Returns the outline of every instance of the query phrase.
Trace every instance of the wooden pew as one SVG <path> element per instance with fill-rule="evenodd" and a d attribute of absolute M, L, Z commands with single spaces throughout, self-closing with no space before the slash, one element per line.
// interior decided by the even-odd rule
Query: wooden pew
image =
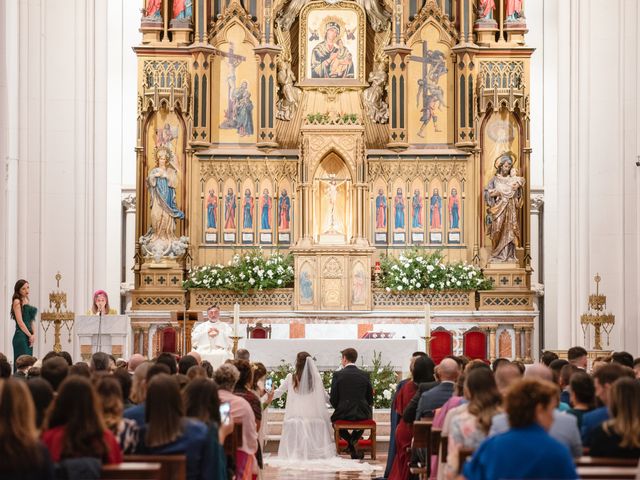
<path fill-rule="evenodd" d="M 473 454 L 475 450 L 464 448 L 460 448 L 459 451 L 459 455 L 458 474 L 462 474 L 463 469 L 466 462 Z"/>
<path fill-rule="evenodd" d="M 152 462 L 160 464 L 160 474 L 157 478 L 160 480 L 186 480 L 186 455 L 124 455 L 124 464 L 144 462 Z"/>
<path fill-rule="evenodd" d="M 120 464 L 102 465 L 100 478 L 106 480 L 162 480 L 161 471 L 161 464 L 157 462 L 127 462 Z"/>
<path fill-rule="evenodd" d="M 426 420 L 418 420 L 413 423 L 413 438 L 411 450 L 423 449 L 427 450 L 427 455 L 425 459 L 425 465 L 419 464 L 415 466 L 410 465 L 410 471 L 412 475 L 418 475 L 422 478 L 429 478 L 431 469 L 430 460 L 430 447 L 432 431 L 432 419 Z"/>
<path fill-rule="evenodd" d="M 638 460 L 636 459 L 621 458 L 605 457 L 596 457 L 584 456 L 576 459 L 576 466 L 580 467 L 581 466 L 589 467 L 594 466 L 629 467 L 634 467 L 638 466 Z"/>
<path fill-rule="evenodd" d="M 578 466 L 577 468 L 578 478 L 583 479 L 616 480 L 621 479 L 636 480 L 637 467 L 611 466 Z"/>

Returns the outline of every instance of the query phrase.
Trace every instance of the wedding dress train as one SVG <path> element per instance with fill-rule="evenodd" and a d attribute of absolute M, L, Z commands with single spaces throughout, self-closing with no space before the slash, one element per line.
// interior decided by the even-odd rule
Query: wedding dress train
<path fill-rule="evenodd" d="M 278 398 L 286 392 L 287 396 L 282 432 L 277 457 L 266 458 L 265 463 L 271 466 L 288 469 L 320 471 L 357 471 L 370 473 L 376 470 L 375 466 L 365 463 L 339 457 L 336 452 L 333 430 L 327 405 L 328 395 L 324 389 L 320 375 L 312 358 L 308 357 L 297 390 L 293 385 L 292 374 L 289 374 L 274 393 L 274 398 Z"/>

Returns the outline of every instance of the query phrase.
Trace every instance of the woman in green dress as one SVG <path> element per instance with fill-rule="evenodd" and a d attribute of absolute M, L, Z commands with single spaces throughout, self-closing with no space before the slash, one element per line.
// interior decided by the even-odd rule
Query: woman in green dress
<path fill-rule="evenodd" d="M 25 280 L 18 280 L 15 285 L 12 300 L 11 316 L 16 322 L 16 330 L 13 337 L 14 363 L 14 372 L 17 358 L 24 354 L 33 355 L 33 345 L 35 341 L 35 327 L 33 324 L 37 312 L 37 308 L 29 305 L 29 283 Z"/>

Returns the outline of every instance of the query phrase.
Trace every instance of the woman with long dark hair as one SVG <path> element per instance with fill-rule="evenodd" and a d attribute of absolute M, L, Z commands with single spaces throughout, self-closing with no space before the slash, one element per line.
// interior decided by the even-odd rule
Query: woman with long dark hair
<path fill-rule="evenodd" d="M 65 458 L 94 457 L 99 459 L 106 464 L 121 463 L 123 459 L 122 452 L 114 435 L 107 427 L 104 421 L 100 402 L 92 385 L 86 378 L 77 376 L 70 376 L 62 382 L 47 421 L 45 430 L 42 436 L 42 440 L 49 449 L 53 462 L 59 462 Z"/>
<path fill-rule="evenodd" d="M 410 474 L 409 468 L 410 456 L 406 449 L 411 445 L 412 437 L 412 423 L 405 422 L 402 417 L 405 409 L 411 401 L 418 391 L 418 387 L 420 383 L 426 383 L 435 381 L 434 373 L 435 365 L 432 359 L 427 356 L 420 356 L 414 361 L 412 372 L 412 380 L 407 382 L 397 394 L 395 402 L 395 407 L 400 419 L 396 428 L 396 455 L 393 462 L 389 478 L 396 479 L 408 479 Z"/>
<path fill-rule="evenodd" d="M 138 434 L 139 428 L 134 420 L 123 418 L 124 404 L 121 385 L 119 381 L 112 375 L 106 375 L 100 377 L 97 381 L 96 389 L 100 399 L 105 423 L 108 429 L 114 434 L 123 453 L 133 453 L 138 441 Z"/>
<path fill-rule="evenodd" d="M 46 480 L 54 478 L 53 464 L 45 446 L 39 441 L 34 404 L 27 386 L 27 382 L 19 379 L 0 380 L 0 478 L 7 478 L 29 480 Z"/>
<path fill-rule="evenodd" d="M 22 355 L 32 355 L 35 341 L 35 326 L 33 325 L 37 312 L 37 308 L 29 304 L 29 295 L 30 287 L 28 281 L 21 279 L 15 283 L 10 316 L 16 323 L 16 328 L 12 343 L 14 354 L 14 370 L 15 372 L 17 358 Z"/>
<path fill-rule="evenodd" d="M 150 381 L 147 391 L 145 414 L 146 424 L 140 434 L 140 443 L 136 452 L 142 454 L 163 455 L 186 454 L 187 464 L 187 480 L 213 479 L 214 459 L 209 453 L 209 444 L 208 429 L 201 421 L 184 417 L 185 410 L 178 382 L 174 376 L 161 373 L 154 376 Z"/>

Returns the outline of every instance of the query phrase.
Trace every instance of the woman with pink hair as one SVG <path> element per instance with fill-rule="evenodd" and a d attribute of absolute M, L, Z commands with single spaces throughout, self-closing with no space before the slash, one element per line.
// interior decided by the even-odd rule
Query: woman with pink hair
<path fill-rule="evenodd" d="M 108 294 L 103 290 L 96 290 L 93 295 L 93 303 L 88 315 L 113 315 L 118 313 L 115 309 L 111 309 L 109 305 Z"/>

